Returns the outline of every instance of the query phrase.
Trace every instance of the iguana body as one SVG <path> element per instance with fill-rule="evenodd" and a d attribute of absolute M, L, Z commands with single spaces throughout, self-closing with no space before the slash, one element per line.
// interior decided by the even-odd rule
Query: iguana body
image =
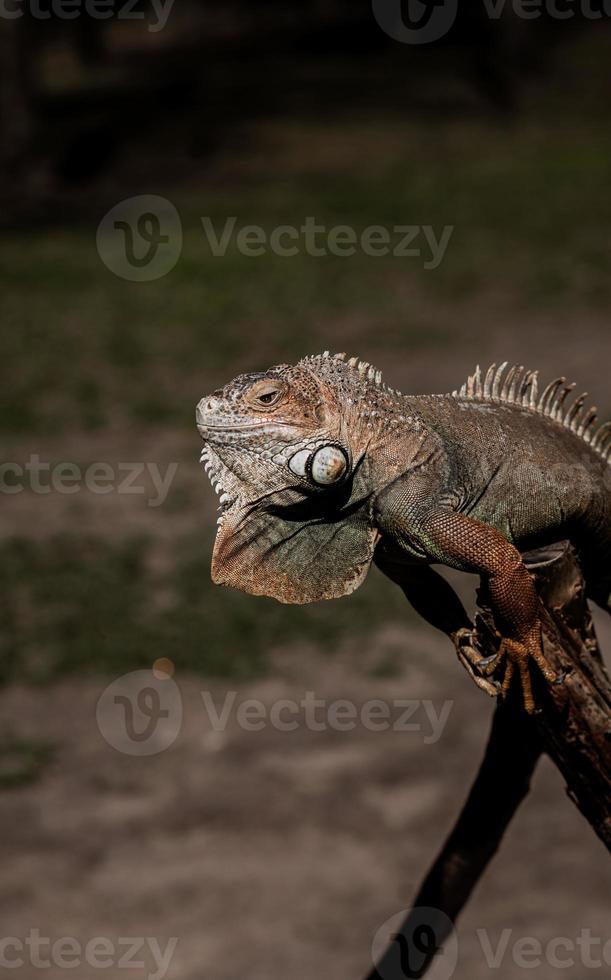
<path fill-rule="evenodd" d="M 534 708 L 528 669 L 531 656 L 550 680 L 553 676 L 542 655 L 538 597 L 520 552 L 554 541 L 570 539 L 581 556 L 589 596 L 611 613 L 611 423 L 595 429 L 596 410 L 584 408 L 584 396 L 565 408 L 571 387 L 562 378 L 548 386 L 539 398 L 536 373 L 492 367 L 483 380 L 478 372 L 456 393 L 438 396 L 407 396 L 389 389 L 370 365 L 328 353 L 257 374 L 243 375 L 198 405 L 197 423 L 205 442 L 202 458 L 221 492 L 222 512 L 211 568 L 214 581 L 288 602 L 305 602 L 347 594 L 362 582 L 372 560 L 402 588 L 419 612 L 453 638 L 461 659 L 479 685 L 494 694 L 499 687 L 485 678 L 507 657 L 503 689 L 507 691 L 515 668 L 520 674 L 527 710 Z M 497 658 L 483 662 L 470 641 L 468 617 L 452 589 L 429 566 L 437 562 L 482 575 L 502 640 Z"/>

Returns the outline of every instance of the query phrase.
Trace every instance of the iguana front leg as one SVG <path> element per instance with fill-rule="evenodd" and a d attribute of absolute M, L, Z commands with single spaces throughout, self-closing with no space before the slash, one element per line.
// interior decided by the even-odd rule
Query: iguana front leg
<path fill-rule="evenodd" d="M 543 654 L 539 601 L 534 583 L 517 550 L 498 530 L 473 518 L 429 501 L 417 485 L 399 482 L 390 489 L 379 503 L 379 519 L 381 530 L 390 535 L 394 545 L 462 570 L 479 574 L 487 590 L 496 625 L 502 637 L 498 652 L 491 660 L 479 662 L 484 672 L 490 674 L 504 663 L 505 669 L 501 690 L 506 695 L 516 673 L 521 684 L 524 706 L 529 713 L 535 708 L 530 675 L 530 663 L 533 659 L 548 681 L 557 679 Z"/>

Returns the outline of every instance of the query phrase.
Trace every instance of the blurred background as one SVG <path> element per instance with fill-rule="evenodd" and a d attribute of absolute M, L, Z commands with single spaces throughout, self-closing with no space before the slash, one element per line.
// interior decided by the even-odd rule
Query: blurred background
<path fill-rule="evenodd" d="M 152 937 L 170 956 L 162 968 L 145 939 L 130 976 L 217 980 L 365 976 L 376 930 L 409 902 L 459 810 L 483 752 L 493 706 L 460 669 L 448 642 L 420 622 L 395 588 L 375 571 L 348 599 L 290 608 L 211 586 L 209 569 L 217 502 L 200 467 L 194 404 L 236 374 L 329 349 L 366 359 L 404 392 L 443 392 L 459 386 L 478 363 L 513 361 L 576 380 L 611 419 L 609 314 L 611 310 L 611 21 L 604 6 L 542 3 L 532 18 L 517 4 L 427 5 L 436 37 L 419 44 L 388 28 L 416 15 L 407 4 L 306 0 L 71 5 L 9 1 L 0 14 L 1 406 L 0 806 L 2 938 L 47 937 L 48 980 L 64 977 L 71 956 L 51 944 L 71 938 L 73 977 L 124 977 L 125 937 Z M 457 978 L 523 976 L 515 942 L 534 936 L 544 951 L 528 972 L 539 980 L 568 975 L 548 950 L 550 940 L 589 933 L 599 941 L 589 964 L 576 946 L 574 975 L 609 975 L 610 871 L 605 850 L 568 800 L 557 772 L 546 761 L 503 846 L 458 925 Z M 235 707 L 252 698 L 268 712 L 282 698 L 299 703 L 310 692 L 328 704 L 381 700 L 418 699 L 409 730 L 299 726 L 284 732 L 267 720 L 259 731 L 240 723 Z M 147 691 L 177 691 L 183 720 L 171 713 L 149 755 L 124 736 L 129 710 L 105 713 L 106 689 L 137 670 Z M 30 947 L 2 949 L 17 978 L 39 975 Z M 389 234 L 387 254 L 368 255 L 359 236 L 374 225 Z M 282 225 L 297 230 L 295 255 L 271 246 L 269 236 Z M 328 242 L 338 225 L 357 239 L 352 255 Z M 254 225 L 262 254 L 252 255 L 236 235 Z M 316 255 L 300 230 L 309 217 L 321 228 Z M 154 720 L 145 700 L 131 706 L 138 731 Z M 83 951 L 99 936 L 105 944 L 105 968 Z M 452 577 L 472 608 L 474 581 Z M 611 630 L 599 621 L 602 649 L 611 650 Z M 434 734 L 429 715 L 444 719 Z"/>

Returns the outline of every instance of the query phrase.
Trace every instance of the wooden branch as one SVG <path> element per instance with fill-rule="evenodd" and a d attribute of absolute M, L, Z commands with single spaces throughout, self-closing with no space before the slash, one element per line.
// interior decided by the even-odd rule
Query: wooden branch
<path fill-rule="evenodd" d="M 447 938 L 449 930 L 467 901 L 473 889 L 498 847 L 510 820 L 529 790 L 531 777 L 542 750 L 534 719 L 508 703 L 497 706 L 483 761 L 457 823 L 425 878 L 411 907 L 416 910 L 431 910 L 430 916 L 423 916 L 423 911 L 409 912 L 396 936 L 404 938 L 393 943 L 367 980 L 403 980 L 407 977 L 422 977 L 437 951 Z M 416 932 L 425 928 L 435 941 L 426 945 L 414 941 Z M 406 959 L 412 965 L 406 971 Z"/>
<path fill-rule="evenodd" d="M 529 566 L 534 574 L 546 612 L 544 618 L 544 650 L 550 664 L 564 678 L 561 684 L 548 685 L 537 671 L 535 693 L 540 709 L 534 717 L 544 750 L 552 759 L 566 780 L 567 791 L 607 848 L 611 850 L 611 683 L 603 663 L 585 593 L 584 583 L 575 554 L 567 543 L 556 554 L 543 556 Z"/>
<path fill-rule="evenodd" d="M 408 914 L 391 945 L 367 980 L 397 980 L 424 975 L 498 846 L 509 823 L 529 788 L 531 776 L 541 752 L 547 752 L 565 777 L 568 793 L 604 843 L 611 849 L 611 683 L 603 665 L 585 595 L 583 579 L 574 552 L 566 542 L 526 557 L 544 606 L 544 650 L 549 662 L 563 680 L 549 686 L 539 674 L 534 678 L 538 711 L 531 717 L 522 710 L 521 699 L 513 695 L 497 706 L 483 762 L 457 823 L 429 871 L 413 903 L 413 911 Z M 491 614 L 480 592 L 478 626 L 484 655 L 493 654 L 497 645 Z M 427 933 L 428 943 L 420 940 Z"/>

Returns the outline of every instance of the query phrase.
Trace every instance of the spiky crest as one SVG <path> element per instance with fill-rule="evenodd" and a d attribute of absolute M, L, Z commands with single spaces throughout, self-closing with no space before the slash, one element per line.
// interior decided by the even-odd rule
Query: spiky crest
<path fill-rule="evenodd" d="M 361 380 L 366 380 L 372 383 L 384 391 L 392 395 L 401 395 L 399 391 L 391 388 L 382 381 L 382 372 L 378 370 L 367 362 L 361 360 L 357 357 L 351 357 L 347 360 L 347 354 L 343 352 L 332 354 L 328 351 L 324 351 L 322 355 L 312 355 L 303 359 L 304 363 L 316 361 L 323 359 L 333 360 L 344 363 L 346 367 L 354 371 L 356 376 Z"/>
<path fill-rule="evenodd" d="M 576 384 L 568 384 L 564 376 L 549 383 L 540 396 L 538 392 L 538 372 L 526 369 L 522 366 L 511 366 L 506 374 L 507 361 L 498 366 L 492 364 L 483 378 L 479 365 L 459 390 L 452 392 L 453 397 L 475 402 L 501 403 L 519 406 L 546 417 L 569 430 L 582 439 L 607 462 L 611 461 L 611 421 L 596 428 L 597 408 L 584 408 L 588 393 L 582 394 L 566 407 L 567 399 Z"/>

